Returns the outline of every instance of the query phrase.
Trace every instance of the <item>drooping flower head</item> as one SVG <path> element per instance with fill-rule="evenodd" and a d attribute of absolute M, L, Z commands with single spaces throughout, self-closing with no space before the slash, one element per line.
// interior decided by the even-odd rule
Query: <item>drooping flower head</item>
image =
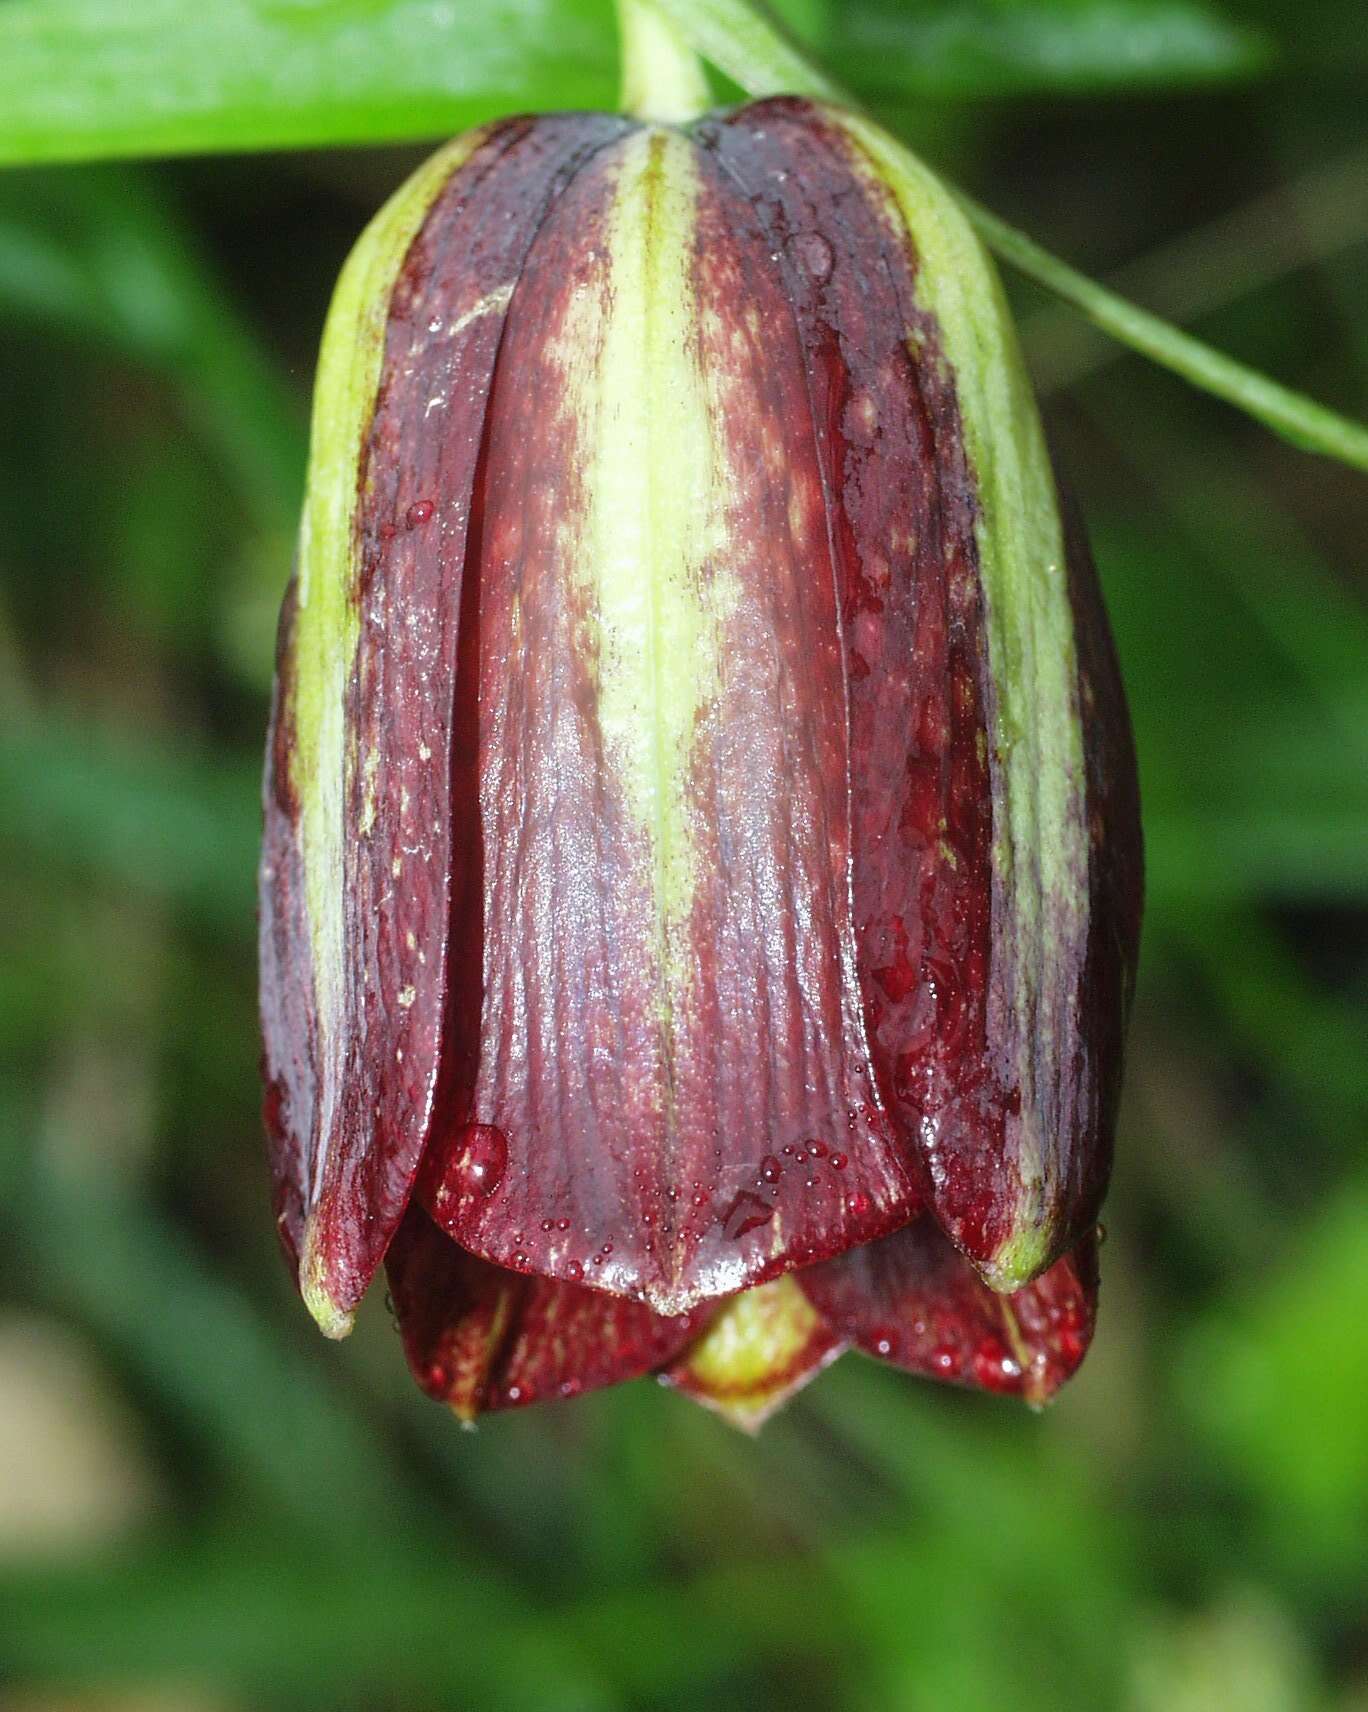
<path fill-rule="evenodd" d="M 429 162 L 376 218 L 343 272 L 323 343 L 298 568 L 282 621 L 262 869 L 263 1022 L 279 1228 L 323 1329 L 340 1336 L 382 1258 L 419 1382 L 467 1414 L 653 1371 L 749 1423 L 848 1343 L 920 1372 L 1043 1398 L 1078 1364 L 1091 1332 L 1096 1281 L 1092 1236 L 1107 1173 L 1139 919 L 1140 863 L 1134 764 L 1119 680 L 1086 547 L 1064 524 L 1038 420 L 995 273 L 946 189 L 879 129 L 838 109 L 779 98 L 680 128 L 588 114 L 509 120 L 463 137 Z"/>

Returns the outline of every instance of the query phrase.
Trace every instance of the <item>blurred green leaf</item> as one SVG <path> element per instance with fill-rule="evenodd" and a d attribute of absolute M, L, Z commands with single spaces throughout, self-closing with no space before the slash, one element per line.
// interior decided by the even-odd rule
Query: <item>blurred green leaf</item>
<path fill-rule="evenodd" d="M 259 836 L 259 769 L 184 749 L 175 750 L 62 720 L 35 720 L 9 722 L 0 736 L 0 797 L 7 803 L 0 840 L 34 859 L 152 896 L 187 904 L 236 935 L 252 920 L 254 874 Z"/>
<path fill-rule="evenodd" d="M 440 1552 L 429 1535 L 421 1551 L 398 1517 L 348 1552 L 321 1552 L 296 1539 L 277 1537 L 263 1556 L 262 1537 L 280 1530 L 259 1513 L 240 1526 L 186 1544 L 170 1541 L 75 1571 L 0 1572 L 5 1621 L 0 1638 L 0 1669 L 7 1677 L 79 1687 L 210 1681 L 253 1696 L 253 1704 L 314 1709 L 361 1695 L 364 1706 L 485 1706 L 517 1712 L 609 1712 L 625 1703 L 602 1685 L 573 1622 L 552 1626 L 530 1615 L 523 1600 L 495 1575 L 474 1570 L 459 1551 Z"/>
<path fill-rule="evenodd" d="M 15 162 L 364 142 L 436 136 L 518 109 L 612 105 L 616 88 L 615 47 L 606 0 L 494 0 L 476 7 L 449 0 L 228 0 L 189 8 L 180 0 L 7 0 L 0 10 L 0 159 Z"/>
<path fill-rule="evenodd" d="M 1155 1624 L 1136 1648 L 1133 1712 L 1225 1712 L 1237 1706 L 1241 1712 L 1313 1712 L 1324 1705 L 1306 1637 L 1294 1626 L 1287 1612 L 1258 1590 L 1242 1588 L 1227 1595 L 1214 1608 L 1184 1622 Z"/>
<path fill-rule="evenodd" d="M 1231 20 L 1217 8 L 1184 0 L 950 0 L 946 3 L 907 5 L 897 0 L 857 0 L 841 9 L 839 34 L 830 42 L 828 59 L 838 76 L 859 89 L 975 97 L 1050 91 L 1104 91 L 1231 80 L 1256 74 L 1272 62 L 1272 46 L 1266 35 Z"/>
<path fill-rule="evenodd" d="M 1269 1543 L 1303 1565 L 1360 1569 L 1368 1515 L 1368 1337 L 1368 1189 L 1360 1182 L 1327 1206 L 1319 1218 L 1272 1257 L 1266 1274 L 1233 1291 L 1228 1312 L 1194 1326 L 1183 1347 L 1180 1374 L 1181 1400 L 1209 1444 L 1250 1482 L 1263 1510 Z"/>
<path fill-rule="evenodd" d="M 612 106 L 616 99 L 616 49 L 608 0 L 494 0 L 477 8 L 440 0 L 227 0 L 191 10 L 176 0 L 9 0 L 0 10 L 0 161 L 39 161 L 406 139 L 441 135 L 513 110 Z M 1267 59 L 1265 39 L 1194 0 L 953 0 L 910 11 L 887 0 L 862 0 L 853 6 L 790 7 L 837 72 L 874 91 L 959 96 L 1059 89 L 1106 89 L 1233 78 L 1258 71 Z"/>
<path fill-rule="evenodd" d="M 266 1328 L 231 1284 L 206 1266 L 177 1233 L 101 1172 L 98 1162 L 76 1182 L 72 1174 L 36 1168 L 20 1183 L 7 1220 L 8 1240 L 22 1247 L 31 1282 L 47 1300 L 76 1313 L 131 1364 L 163 1400 L 168 1416 L 190 1426 L 207 1455 L 236 1481 L 252 1483 L 304 1536 L 355 1541 L 414 1515 L 409 1499 L 367 1428 L 330 1393 L 319 1372 Z M 259 1400 L 254 1410 L 239 1407 L 244 1394 Z"/>
<path fill-rule="evenodd" d="M 293 525 L 304 460 L 304 410 L 201 257 L 167 196 L 133 170 L 86 170 L 0 175 L 0 322 L 39 323 L 69 337 L 109 348 L 172 379 L 186 417 L 232 472 L 264 527 Z M 8 15 L 0 8 L 0 39 Z"/>

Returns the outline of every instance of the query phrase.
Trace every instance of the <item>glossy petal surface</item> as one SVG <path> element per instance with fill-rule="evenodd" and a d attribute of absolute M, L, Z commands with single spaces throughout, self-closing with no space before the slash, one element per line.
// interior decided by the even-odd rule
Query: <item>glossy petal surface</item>
<path fill-rule="evenodd" d="M 453 815 L 450 780 L 462 580 L 487 395 L 509 295 L 535 231 L 575 163 L 623 129 L 613 118 L 574 117 L 510 122 L 459 141 L 427 163 L 379 215 L 351 257 L 334 299 L 321 357 L 296 584 L 283 615 L 274 718 L 268 756 L 261 891 L 262 1004 L 267 1104 L 282 1235 L 299 1264 L 301 1289 L 324 1329 L 341 1336 L 401 1216 L 430 1123 L 444 1018 L 452 854 L 469 832 Z"/>
<path fill-rule="evenodd" d="M 470 994 L 453 1008 L 448 1131 L 435 1136 L 419 1189 L 433 1218 L 487 1260 L 595 1282 L 674 1313 L 895 1227 L 918 1205 L 918 1190 L 868 1072 L 851 915 L 845 669 L 805 363 L 768 238 L 712 158 L 676 132 L 643 128 L 597 156 L 562 197 L 536 238 L 512 300 L 493 390 L 478 516 L 479 679 L 462 801 L 479 802 L 481 842 L 453 928 L 453 985 Z M 463 1193 L 470 1123 L 502 1132 L 508 1164 L 495 1193 Z"/>
<path fill-rule="evenodd" d="M 900 1232 L 794 1276 L 834 1332 L 865 1352 L 926 1377 L 1023 1397 L 1034 1405 L 1047 1401 L 1083 1360 L 1094 1330 L 1097 1289 L 1096 1244 L 1091 1236 L 1029 1285 L 1009 1295 L 992 1292 L 928 1217 L 921 1218 Z"/>
<path fill-rule="evenodd" d="M 643 1375 L 669 1362 L 698 1330 L 705 1313 L 662 1318 L 641 1303 L 582 1286 L 505 1271 L 464 1252 L 415 1208 L 406 1216 L 385 1260 L 391 1293 L 410 1367 L 421 1388 L 468 1421 L 483 1412 L 568 1396 Z"/>
<path fill-rule="evenodd" d="M 1124 705 L 1086 556 L 1066 553 L 1051 470 L 1008 313 L 992 266 L 946 188 L 885 134 L 854 117 L 791 100 L 752 106 L 698 133 L 749 197 L 769 236 L 804 347 L 833 545 L 846 667 L 852 882 L 860 986 L 874 1068 L 899 1133 L 921 1160 L 936 1216 L 996 1289 L 1011 1289 L 1038 1273 L 1094 1223 L 1105 1173 L 1138 911 L 1138 824 Z M 1108 865 L 1136 876 L 1135 898 L 1098 880 Z M 1096 727 L 1106 727 L 1105 762 L 1085 758 Z"/>
<path fill-rule="evenodd" d="M 325 344 L 297 593 L 283 621 L 263 868 L 263 1010 L 281 1225 L 319 1322 L 341 1332 L 414 1187 L 433 1221 L 485 1262 L 630 1297 L 670 1317 L 895 1232 L 926 1206 L 995 1290 L 1019 1289 L 1090 1230 L 1106 1175 L 1140 902 L 1134 768 L 1114 661 L 1085 549 L 1065 543 L 1053 478 L 998 281 L 949 192 L 884 134 L 848 114 L 777 99 L 681 130 L 584 115 L 509 121 L 438 156 L 382 215 L 348 267 Z"/>

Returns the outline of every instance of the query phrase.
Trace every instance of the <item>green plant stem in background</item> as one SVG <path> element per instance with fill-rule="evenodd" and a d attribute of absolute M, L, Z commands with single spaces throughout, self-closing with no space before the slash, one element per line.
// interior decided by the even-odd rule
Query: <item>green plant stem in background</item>
<path fill-rule="evenodd" d="M 1019 271 L 1076 308 L 1104 332 L 1202 389 L 1236 406 L 1303 450 L 1321 453 L 1368 472 L 1368 429 L 1221 353 L 1068 266 L 990 212 L 964 198 L 965 209 L 988 246 Z"/>
<path fill-rule="evenodd" d="M 1066 265 L 998 217 L 964 197 L 964 207 L 982 238 L 999 257 L 1086 316 L 1099 329 L 1202 389 L 1236 406 L 1303 450 L 1321 453 L 1368 472 L 1368 428 L 1327 408 L 1215 350 Z M 750 0 L 656 0 L 691 45 L 754 97 L 791 93 L 827 100 L 850 99 Z"/>
<path fill-rule="evenodd" d="M 1368 242 L 1368 146 L 1363 146 L 1263 193 L 1123 264 L 1107 281 L 1111 289 L 1149 302 L 1169 321 L 1185 326 L 1297 274 L 1344 256 Z M 1045 394 L 1071 387 L 1124 356 L 1126 351 L 1071 313 L 1067 305 L 1052 301 L 1023 319 L 1021 331 L 1038 389 Z"/>

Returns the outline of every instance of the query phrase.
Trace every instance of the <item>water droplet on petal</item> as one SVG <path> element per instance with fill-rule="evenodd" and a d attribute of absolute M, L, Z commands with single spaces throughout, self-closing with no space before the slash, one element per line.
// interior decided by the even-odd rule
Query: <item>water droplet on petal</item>
<path fill-rule="evenodd" d="M 929 1364 L 933 1373 L 940 1377 L 949 1378 L 957 1376 L 961 1370 L 962 1360 L 960 1353 L 952 1344 L 940 1344 L 932 1351 L 929 1360 Z"/>
<path fill-rule="evenodd" d="M 506 1171 L 508 1152 L 506 1136 L 497 1126 L 476 1123 L 464 1126 L 456 1138 L 453 1161 L 446 1174 L 443 1185 L 449 1192 L 461 1195 L 490 1195 L 497 1189 Z"/>
<path fill-rule="evenodd" d="M 994 1338 L 986 1338 L 978 1345 L 973 1358 L 973 1371 L 976 1381 L 986 1389 L 1000 1391 L 1013 1390 L 1021 1372 L 1020 1366 L 1010 1354 L 1003 1344 Z"/>

